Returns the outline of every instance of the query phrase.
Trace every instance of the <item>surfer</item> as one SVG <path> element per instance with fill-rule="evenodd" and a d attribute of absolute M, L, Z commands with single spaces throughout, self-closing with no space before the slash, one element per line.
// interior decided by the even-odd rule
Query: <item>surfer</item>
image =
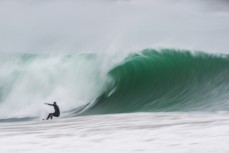
<path fill-rule="evenodd" d="M 53 104 L 45 103 L 46 104 L 54 107 L 55 111 L 54 113 L 49 113 L 49 114 L 46 120 L 48 120 L 50 117 L 52 119 L 53 116 L 58 117 L 59 117 L 60 113 L 60 111 L 58 106 L 55 101 Z"/>

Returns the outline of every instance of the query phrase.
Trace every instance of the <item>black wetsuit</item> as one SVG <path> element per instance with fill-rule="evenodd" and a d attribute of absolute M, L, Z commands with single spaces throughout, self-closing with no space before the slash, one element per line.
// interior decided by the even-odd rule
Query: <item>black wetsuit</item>
<path fill-rule="evenodd" d="M 55 112 L 54 111 L 53 116 L 59 117 L 60 113 L 59 107 L 55 104 L 51 105 L 54 106 Z"/>
<path fill-rule="evenodd" d="M 51 104 L 45 103 L 51 106 L 54 106 L 55 112 L 54 113 L 50 113 L 47 118 L 47 121 L 50 117 L 52 119 L 53 116 L 58 117 L 59 117 L 60 113 L 60 111 L 58 105 L 54 104 Z"/>

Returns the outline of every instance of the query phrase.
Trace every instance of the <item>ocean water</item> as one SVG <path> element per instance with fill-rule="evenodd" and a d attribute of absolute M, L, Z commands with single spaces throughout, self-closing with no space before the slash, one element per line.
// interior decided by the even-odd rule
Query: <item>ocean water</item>
<path fill-rule="evenodd" d="M 61 152 L 65 151 L 72 152 L 166 152 L 229 152 L 228 141 L 229 143 L 228 128 L 229 120 L 228 113 L 229 101 L 228 103 L 229 80 L 227 76 L 229 72 L 229 56 L 222 54 L 210 54 L 202 52 L 192 52 L 185 50 L 166 49 L 162 50 L 145 49 L 137 53 L 131 54 L 125 58 L 119 63 L 115 63 L 110 69 L 104 68 L 103 61 L 104 56 L 89 53 L 53 55 L 35 54 L 3 54 L 1 60 L 1 96 L 0 111 L 1 119 L 0 136 L 1 152 Z M 53 112 L 53 108 L 46 106 L 43 102 L 51 102 L 55 100 L 61 109 L 61 116 L 52 120 L 44 120 L 49 112 Z"/>
<path fill-rule="evenodd" d="M 9 124 L 1 124 L 0 131 L 1 141 L 1 152 L 33 152 L 37 153 L 44 152 L 48 152 L 52 153 L 57 152 L 71 152 L 94 153 L 109 152 L 114 153 L 119 152 L 123 153 L 130 152 L 145 152 L 149 153 L 152 152 L 167 153 L 165 152 L 177 153 L 190 152 L 188 153 L 201 152 L 211 153 L 220 152 L 228 152 L 229 150 L 228 144 L 229 140 L 228 131 L 229 133 L 228 126 L 229 122 L 228 113 L 209 114 L 185 113 L 135 113 L 133 114 L 100 115 L 58 119 L 50 121 L 13 123 Z"/>
<path fill-rule="evenodd" d="M 190 1 L 168 0 L 161 2 L 154 0 L 128 0 L 68 1 L 8 1 L 2 0 L 0 4 L 0 18 L 3 24 L 0 24 L 0 147 L 0 153 L 51 152 L 110 153 L 120 152 L 125 153 L 139 152 L 150 153 L 154 152 L 161 153 L 197 153 L 225 153 L 229 152 L 229 99 L 229 49 L 228 45 L 229 35 L 229 23 L 228 2 L 221 0 L 217 1 L 211 0 L 207 1 L 197 0 Z M 52 103 L 56 100 L 61 112 L 60 117 L 52 120 L 44 120 L 53 109 L 43 103 Z"/>

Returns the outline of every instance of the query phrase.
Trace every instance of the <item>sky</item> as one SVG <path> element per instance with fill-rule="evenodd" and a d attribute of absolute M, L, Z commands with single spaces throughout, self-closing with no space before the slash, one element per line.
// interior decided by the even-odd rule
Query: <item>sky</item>
<path fill-rule="evenodd" d="M 228 43 L 229 37 L 229 2 L 226 0 L 168 0 L 161 1 L 155 0 L 0 0 L 0 52 L 23 53 L 46 53 L 79 52 L 112 52 L 135 51 L 147 48 L 174 48 L 179 49 L 202 50 L 207 52 L 222 53 L 229 53 L 229 47 Z"/>

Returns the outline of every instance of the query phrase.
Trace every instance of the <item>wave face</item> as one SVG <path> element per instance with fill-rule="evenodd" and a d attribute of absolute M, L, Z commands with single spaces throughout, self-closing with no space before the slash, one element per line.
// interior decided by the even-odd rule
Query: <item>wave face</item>
<path fill-rule="evenodd" d="M 132 112 L 172 111 L 228 111 L 229 109 L 228 95 L 229 89 L 229 56 L 225 55 L 214 55 L 201 52 L 192 53 L 189 51 L 179 51 L 171 49 L 164 49 L 159 52 L 151 49 L 147 49 L 138 54 L 133 54 L 128 57 L 120 64 L 111 69 L 108 74 L 112 79 L 113 81 L 108 90 L 98 98 L 96 105 L 91 109 L 83 114 L 119 113 Z"/>
<path fill-rule="evenodd" d="M 198 111 L 202 112 L 207 111 L 229 111 L 229 76 L 229 56 L 187 51 L 183 50 L 165 49 L 161 50 L 145 49 L 145 50 L 129 55 L 123 59 L 123 55 L 120 54 L 116 57 L 97 54 L 64 54 L 60 55 L 30 54 L 1 54 L 0 59 L 0 121 L 9 121 L 32 120 L 36 118 L 42 118 L 46 116 L 48 112 L 52 112 L 53 108 L 48 107 L 43 103 L 56 101 L 60 107 L 62 117 L 81 115 L 117 113 L 140 112 Z"/>

